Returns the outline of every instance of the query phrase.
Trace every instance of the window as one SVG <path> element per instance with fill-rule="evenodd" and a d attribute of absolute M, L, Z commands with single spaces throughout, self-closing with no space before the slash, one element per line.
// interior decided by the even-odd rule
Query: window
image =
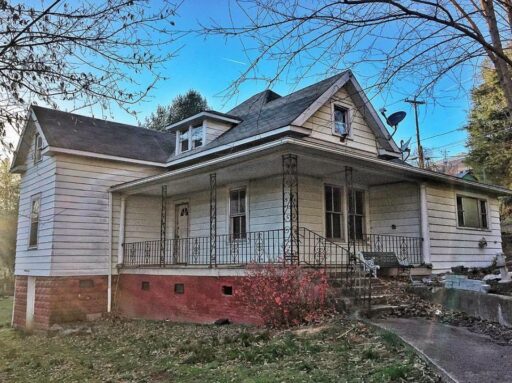
<path fill-rule="evenodd" d="M 341 188 L 332 186 L 325 185 L 325 200 L 326 238 L 333 239 L 342 240 L 344 236 L 343 233 L 343 222 L 342 195 Z"/>
<path fill-rule="evenodd" d="M 190 147 L 189 146 L 189 130 L 188 128 L 178 132 L 178 136 L 179 142 L 180 153 L 183 152 L 188 151 Z"/>
<path fill-rule="evenodd" d="M 35 137 L 34 159 L 34 164 L 42 160 L 42 150 L 43 142 L 42 137 L 38 134 L 36 134 Z"/>
<path fill-rule="evenodd" d="M 333 118 L 334 122 L 333 127 L 333 134 L 344 137 L 349 135 L 349 109 L 345 108 L 338 105 L 334 105 L 333 114 Z"/>
<path fill-rule="evenodd" d="M 174 285 L 174 290 L 175 294 L 184 294 L 184 284 L 182 283 L 178 283 Z"/>
<path fill-rule="evenodd" d="M 365 227 L 365 193 L 361 190 L 349 189 L 347 197 L 348 201 L 348 220 L 349 240 L 360 240 L 364 239 Z"/>
<path fill-rule="evenodd" d="M 200 126 L 193 127 L 192 130 L 192 148 L 195 148 L 199 147 L 203 145 L 203 141 L 204 129 L 202 125 L 198 125 Z"/>
<path fill-rule="evenodd" d="M 148 281 L 142 281 L 141 284 L 141 290 L 145 291 L 149 291 L 150 289 L 150 282 Z"/>
<path fill-rule="evenodd" d="M 94 281 L 91 279 L 82 279 L 84 280 L 79 280 L 79 288 L 93 288 L 94 286 Z"/>
<path fill-rule="evenodd" d="M 39 227 L 40 207 L 40 198 L 39 196 L 32 199 L 31 207 L 30 222 L 29 248 L 36 248 L 38 243 L 38 231 Z"/>
<path fill-rule="evenodd" d="M 462 227 L 466 227 L 484 229 L 488 229 L 487 205 L 485 200 L 471 197 L 457 196 L 457 210 L 458 226 Z"/>
<path fill-rule="evenodd" d="M 230 217 L 231 233 L 234 239 L 246 238 L 246 188 L 231 190 L 230 193 Z"/>
<path fill-rule="evenodd" d="M 222 291 L 223 295 L 233 295 L 233 290 L 232 286 L 222 286 Z"/>

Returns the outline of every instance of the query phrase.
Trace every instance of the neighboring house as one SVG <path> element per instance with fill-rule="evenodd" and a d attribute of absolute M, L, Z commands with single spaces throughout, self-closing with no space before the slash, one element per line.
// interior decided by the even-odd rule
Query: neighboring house
<path fill-rule="evenodd" d="M 225 317 L 237 323 L 257 320 L 236 304 L 232 295 L 244 273 L 244 264 L 277 262 L 331 266 L 348 272 L 359 250 L 392 252 L 416 266 L 432 265 L 434 272 L 444 272 L 457 265 L 487 266 L 502 249 L 497 196 L 512 195 L 512 191 L 409 166 L 401 161 L 399 150 L 351 72 L 347 71 L 283 97 L 269 90 L 257 94 L 226 113 L 206 111 L 169 126 L 165 133 L 33 106 L 14 159 L 12 171 L 22 174 L 16 262 L 16 291 L 13 325 L 46 329 L 54 323 L 93 317 L 114 309 L 127 316 L 184 321 L 208 322 Z"/>
<path fill-rule="evenodd" d="M 457 155 L 434 162 L 432 169 L 450 175 L 457 176 L 461 178 L 461 176 L 464 172 L 471 171 L 471 168 L 465 163 L 466 155 L 465 153 L 459 153 Z"/>

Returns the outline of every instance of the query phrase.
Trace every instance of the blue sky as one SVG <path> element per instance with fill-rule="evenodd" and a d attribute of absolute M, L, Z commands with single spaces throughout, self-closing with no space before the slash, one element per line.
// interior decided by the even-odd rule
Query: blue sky
<path fill-rule="evenodd" d="M 227 100 L 222 93 L 247 67 L 248 60 L 243 50 L 243 45 L 250 45 L 252 42 L 216 37 L 206 37 L 190 35 L 181 41 L 182 47 L 177 57 L 168 62 L 162 74 L 168 78 L 159 82 L 145 101 L 136 107 L 137 117 L 141 121 L 153 111 L 158 104 L 168 104 L 177 95 L 191 89 L 196 89 L 204 95 L 213 109 L 225 111 L 251 95 L 264 89 L 266 85 L 262 82 L 253 81 L 244 84 L 240 89 L 237 97 Z M 473 75 L 469 73 L 461 91 L 453 92 L 457 85 L 445 79 L 440 87 L 443 97 L 435 102 L 426 98 L 427 105 L 420 107 L 420 124 L 424 147 L 434 148 L 434 159 L 440 159 L 444 149 L 452 156 L 464 150 L 465 131 L 449 132 L 464 126 L 470 105 L 468 91 L 473 82 Z M 199 23 L 208 24 L 212 19 L 222 24 L 228 22 L 228 1 L 185 0 L 180 9 L 176 24 L 177 29 L 198 28 Z M 415 136 L 413 107 L 402 100 L 413 95 L 405 82 L 401 85 L 385 96 L 369 91 L 369 96 L 376 109 L 386 106 L 389 113 L 402 109 L 408 113 L 407 117 L 401 125 L 395 137 L 397 141 Z M 282 81 L 272 86 L 273 90 L 283 95 L 322 79 L 325 75 L 324 71 L 319 67 L 311 72 L 311 76 L 299 83 Z M 136 124 L 138 120 L 114 106 L 109 117 L 121 122 Z M 376 70 L 364 64 L 352 69 L 364 88 L 371 87 L 372 83 L 365 83 L 363 76 L 358 74 Z M 259 69 L 264 72 L 272 73 L 273 65 L 265 61 Z M 85 110 L 79 113 L 101 115 L 99 110 Z M 139 83 L 150 83 L 151 78 L 141 77 Z"/>

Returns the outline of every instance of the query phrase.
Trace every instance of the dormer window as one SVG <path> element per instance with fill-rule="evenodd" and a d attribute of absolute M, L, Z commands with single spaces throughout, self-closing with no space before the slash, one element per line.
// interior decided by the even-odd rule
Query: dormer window
<path fill-rule="evenodd" d="M 349 119 L 349 109 L 336 104 L 333 104 L 333 134 L 344 138 L 348 136 L 350 132 Z"/>
<path fill-rule="evenodd" d="M 177 143 L 178 153 L 182 153 L 187 151 L 204 145 L 205 138 L 204 137 L 205 129 L 203 125 L 189 126 L 188 128 L 182 129 L 177 131 Z"/>
<path fill-rule="evenodd" d="M 35 136 L 34 158 L 34 165 L 42 160 L 42 156 L 43 142 L 42 137 L 37 133 Z"/>
<path fill-rule="evenodd" d="M 178 131 L 178 137 L 180 152 L 185 152 L 189 150 L 190 148 L 190 141 L 189 137 L 190 135 L 189 133 L 190 129 L 189 128 L 182 130 Z"/>
<path fill-rule="evenodd" d="M 196 148 L 202 146 L 204 141 L 204 129 L 203 125 L 197 125 L 199 126 L 192 127 L 191 135 L 192 143 L 192 148 Z"/>

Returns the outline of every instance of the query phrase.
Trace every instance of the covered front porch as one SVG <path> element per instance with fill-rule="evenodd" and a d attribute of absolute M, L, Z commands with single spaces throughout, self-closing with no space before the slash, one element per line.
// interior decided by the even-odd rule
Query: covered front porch
<path fill-rule="evenodd" d="M 360 252 L 377 252 L 394 253 L 398 258 L 411 265 L 425 264 L 425 244 L 422 239 L 422 188 L 419 182 L 391 169 L 370 167 L 364 162 L 343 153 L 330 153 L 284 145 L 275 145 L 266 149 L 250 150 L 207 163 L 198 164 L 113 188 L 114 199 L 119 205 L 113 243 L 117 248 L 117 265 L 124 268 L 240 267 L 252 263 L 290 263 L 314 266 L 348 266 L 357 264 Z"/>

